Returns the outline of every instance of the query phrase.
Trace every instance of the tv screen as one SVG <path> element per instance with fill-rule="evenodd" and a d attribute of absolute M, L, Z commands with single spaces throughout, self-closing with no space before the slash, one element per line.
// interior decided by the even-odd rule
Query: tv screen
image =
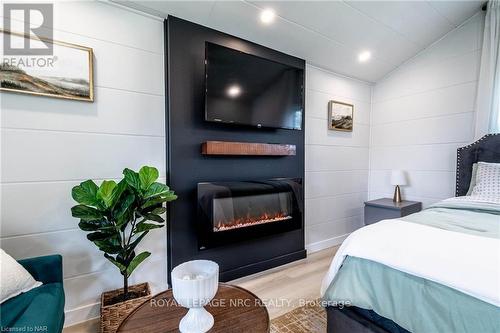
<path fill-rule="evenodd" d="M 303 109 L 303 69 L 297 68 L 225 47 L 207 42 L 206 47 L 206 86 L 205 109 L 205 121 L 246 125 L 260 127 L 279 128 L 301 130 Z"/>

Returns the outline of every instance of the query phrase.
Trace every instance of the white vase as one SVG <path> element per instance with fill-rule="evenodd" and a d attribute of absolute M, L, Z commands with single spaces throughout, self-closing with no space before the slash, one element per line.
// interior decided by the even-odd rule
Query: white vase
<path fill-rule="evenodd" d="M 172 289 L 175 300 L 181 305 L 189 309 L 188 313 L 180 320 L 179 330 L 183 333 L 203 333 L 208 331 L 214 324 L 214 317 L 204 308 L 213 298 L 218 290 L 219 268 L 217 263 L 207 260 L 194 260 L 179 265 L 174 268 L 171 273 Z"/>

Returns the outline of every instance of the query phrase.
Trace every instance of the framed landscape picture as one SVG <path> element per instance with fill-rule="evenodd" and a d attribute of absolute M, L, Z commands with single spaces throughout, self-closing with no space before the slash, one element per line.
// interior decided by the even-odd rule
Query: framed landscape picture
<path fill-rule="evenodd" d="M 25 39 L 29 39 L 30 46 L 37 43 L 51 43 L 53 52 L 51 55 L 13 55 L 5 56 L 0 66 L 0 90 L 13 92 L 92 102 L 94 98 L 93 85 L 93 50 L 90 48 L 72 44 L 5 31 L 0 31 L 1 35 L 8 34 L 12 44 L 25 45 Z"/>
<path fill-rule="evenodd" d="M 353 118 L 354 106 L 351 104 L 331 100 L 329 103 L 328 108 L 328 127 L 330 130 L 345 131 L 353 131 Z"/>

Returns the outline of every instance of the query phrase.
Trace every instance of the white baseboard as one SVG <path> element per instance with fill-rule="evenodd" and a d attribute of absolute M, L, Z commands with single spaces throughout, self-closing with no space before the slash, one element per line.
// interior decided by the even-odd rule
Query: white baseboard
<path fill-rule="evenodd" d="M 100 302 L 91 304 L 65 311 L 65 320 L 64 327 L 72 326 L 77 324 L 99 318 L 100 314 Z"/>
<path fill-rule="evenodd" d="M 339 245 L 350 235 L 350 233 L 338 236 L 328 239 L 306 245 L 306 249 L 308 253 L 312 253 L 331 247 Z"/>

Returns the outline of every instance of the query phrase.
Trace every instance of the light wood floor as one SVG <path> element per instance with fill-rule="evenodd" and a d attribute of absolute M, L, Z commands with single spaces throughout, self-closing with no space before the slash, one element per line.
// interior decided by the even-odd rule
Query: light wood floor
<path fill-rule="evenodd" d="M 311 301 L 320 297 L 319 290 L 321 282 L 338 247 L 334 247 L 311 254 L 305 259 L 229 282 L 251 291 L 261 298 L 266 305 L 268 309 L 271 319 L 275 318 L 297 307 L 304 305 L 304 302 Z M 64 329 L 63 333 L 98 333 L 98 320 L 93 320 L 84 323 L 69 327 Z"/>
<path fill-rule="evenodd" d="M 338 247 L 334 247 L 308 255 L 306 259 L 272 269 L 239 279 L 230 282 L 253 292 L 263 300 L 268 308 L 269 314 L 272 319 L 292 310 L 297 307 L 302 306 L 301 302 L 314 300 L 320 297 L 320 290 L 321 282 L 325 274 Z"/>

